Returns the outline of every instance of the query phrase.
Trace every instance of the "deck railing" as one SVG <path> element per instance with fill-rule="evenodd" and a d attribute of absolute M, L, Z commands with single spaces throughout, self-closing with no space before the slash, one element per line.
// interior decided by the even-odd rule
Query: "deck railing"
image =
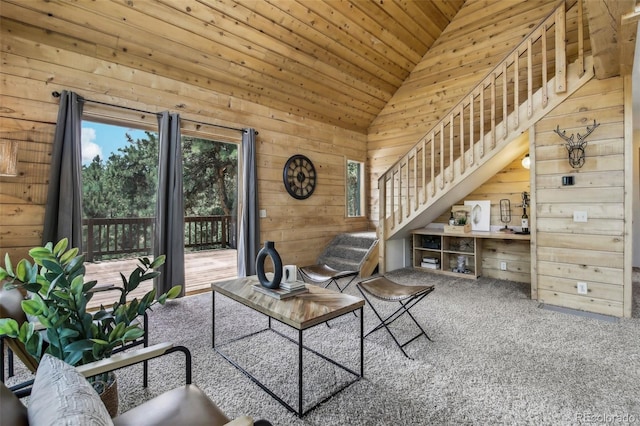
<path fill-rule="evenodd" d="M 568 0 L 562 2 L 515 48 L 465 96 L 414 146 L 379 178 L 379 233 L 382 240 L 388 238 L 468 175 L 471 169 L 482 163 L 544 114 L 551 105 L 550 99 L 567 92 L 568 80 L 582 78 L 587 68 L 585 54 L 589 40 L 585 37 L 582 1 Z"/>
<path fill-rule="evenodd" d="M 155 218 L 151 217 L 142 217 L 138 218 L 96 218 L 83 220 L 83 227 L 85 255 L 85 261 L 89 262 L 108 259 L 121 258 L 127 255 L 143 255 L 152 254 Z M 194 250 L 224 248 L 235 245 L 232 216 L 211 216 L 185 217 L 185 247 Z"/>

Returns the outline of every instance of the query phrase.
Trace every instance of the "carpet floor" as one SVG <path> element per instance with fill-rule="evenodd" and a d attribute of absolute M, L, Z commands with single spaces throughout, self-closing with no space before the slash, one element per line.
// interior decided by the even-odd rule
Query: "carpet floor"
<path fill-rule="evenodd" d="M 241 415 L 267 419 L 275 425 L 409 425 L 488 424 L 546 425 L 640 423 L 640 296 L 637 282 L 634 289 L 634 317 L 610 321 L 541 309 L 539 303 L 530 299 L 529 285 L 485 278 L 476 281 L 403 269 L 387 274 L 390 279 L 408 284 L 434 284 L 437 289 L 411 311 L 434 341 L 421 337 L 406 347 L 413 360 L 405 358 L 383 329 L 365 339 L 365 377 L 351 385 L 301 419 L 287 410 L 219 355 L 211 347 L 211 293 L 182 298 L 155 309 L 150 316 L 152 343 L 170 341 L 189 348 L 193 356 L 193 380 L 232 418 Z M 297 404 L 297 352 L 293 344 L 276 334 L 268 332 L 225 345 L 224 350 L 290 403 Z M 183 358 L 179 353 L 151 361 L 149 388 L 142 388 L 141 365 L 118 371 L 121 412 L 155 395 L 184 383 Z M 359 367 L 358 346 L 359 318 L 349 314 L 330 322 L 330 328 L 323 324 L 304 332 L 305 344 L 355 369 Z M 216 342 L 225 341 L 244 333 L 258 330 L 266 326 L 266 318 L 222 296 L 216 296 Z M 323 399 L 323 395 L 352 379 L 349 375 L 305 351 L 305 379 L 303 386 L 306 408 Z M 365 306 L 365 332 L 376 323 L 372 310 Z M 394 327 L 403 336 L 412 331 L 408 322 L 398 321 Z M 290 328 L 277 323 L 276 329 L 295 337 Z M 346 293 L 360 295 L 353 284 Z M 23 378 L 27 373 L 21 372 L 9 384 Z"/>

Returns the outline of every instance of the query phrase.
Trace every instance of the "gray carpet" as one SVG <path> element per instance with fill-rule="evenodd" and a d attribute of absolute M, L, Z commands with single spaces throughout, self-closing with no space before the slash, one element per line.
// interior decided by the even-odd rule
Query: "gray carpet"
<path fill-rule="evenodd" d="M 269 420 L 275 425 L 369 425 L 520 424 L 544 425 L 627 423 L 640 422 L 640 299 L 635 288 L 634 318 L 611 322 L 540 309 L 538 303 L 530 300 L 528 285 L 482 278 L 477 281 L 426 274 L 408 269 L 389 273 L 389 278 L 409 284 L 432 283 L 437 289 L 416 307 L 415 314 L 434 341 L 420 338 L 407 347 L 414 360 L 406 360 L 385 331 L 379 331 L 365 340 L 365 377 L 300 419 L 289 412 L 211 349 L 211 294 L 191 296 L 156 309 L 151 315 L 152 342 L 171 341 L 188 347 L 193 354 L 195 382 L 232 417 L 244 414 Z M 225 349 L 292 402 L 297 390 L 295 377 L 296 353 L 291 343 L 275 335 L 262 333 L 249 340 L 227 345 Z M 153 361 L 149 389 L 141 388 L 141 366 L 119 371 L 120 406 L 123 411 L 141 401 L 184 382 L 183 362 L 179 354 Z M 357 369 L 357 317 L 346 315 L 331 323 L 331 328 L 321 325 L 304 333 L 306 343 Z M 231 338 L 234 333 L 258 329 L 266 323 L 265 318 L 221 296 L 217 298 L 216 332 L 220 339 Z M 305 353 L 307 379 L 304 389 L 310 403 L 318 400 L 327 389 L 345 382 L 350 377 Z M 365 329 L 374 325 L 372 310 L 365 308 Z M 352 285 L 346 292 L 358 294 Z"/>

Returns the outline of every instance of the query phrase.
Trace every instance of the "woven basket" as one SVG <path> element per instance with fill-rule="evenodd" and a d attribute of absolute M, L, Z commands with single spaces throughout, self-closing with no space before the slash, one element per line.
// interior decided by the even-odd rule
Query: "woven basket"
<path fill-rule="evenodd" d="M 115 374 L 112 371 L 109 375 L 109 378 L 107 386 L 105 390 L 99 395 L 106 408 L 109 414 L 112 418 L 117 416 L 118 412 L 118 405 L 119 401 L 118 397 L 117 382 Z"/>

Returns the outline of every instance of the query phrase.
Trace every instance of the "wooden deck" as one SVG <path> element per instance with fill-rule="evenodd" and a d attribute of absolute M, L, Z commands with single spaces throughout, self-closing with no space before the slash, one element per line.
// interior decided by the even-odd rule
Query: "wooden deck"
<path fill-rule="evenodd" d="M 234 248 L 193 252 L 185 252 L 185 268 L 186 294 L 193 294 L 211 291 L 211 282 L 226 280 L 237 277 L 237 252 Z M 97 280 L 99 285 L 114 284 L 122 287 L 121 271 L 128 278 L 129 274 L 134 270 L 137 264 L 137 259 L 130 259 L 89 263 L 85 263 L 86 272 L 85 281 Z M 102 304 L 109 305 L 119 296 L 113 292 L 96 293 L 88 308 L 98 307 Z M 130 294 L 130 300 L 134 297 L 141 297 L 152 288 L 152 279 L 141 284 L 139 288 Z"/>

